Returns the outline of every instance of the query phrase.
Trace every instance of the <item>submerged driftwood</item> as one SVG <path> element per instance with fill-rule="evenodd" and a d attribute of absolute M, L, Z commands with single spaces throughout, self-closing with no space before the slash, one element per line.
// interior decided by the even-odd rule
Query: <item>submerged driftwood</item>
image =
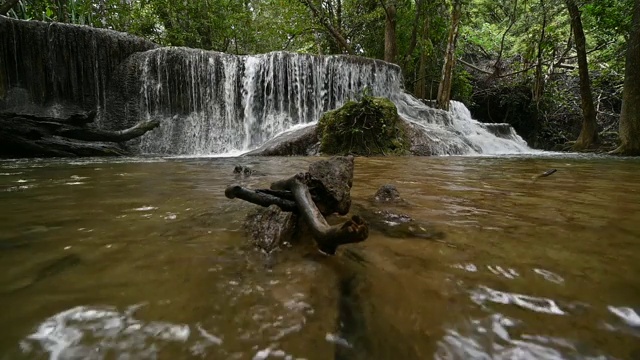
<path fill-rule="evenodd" d="M 129 152 L 120 144 L 140 136 L 160 125 L 158 121 L 145 121 L 127 129 L 116 131 L 108 131 L 89 126 L 95 119 L 95 112 L 76 114 L 63 119 L 48 117 L 5 112 L 0 114 L 0 156 L 33 157 L 47 157 L 54 156 L 58 157 L 81 156 L 106 156 L 125 155 Z"/>
<path fill-rule="evenodd" d="M 358 216 L 353 216 L 342 224 L 330 226 L 324 217 L 334 213 L 342 215 L 347 214 L 351 205 L 350 190 L 352 185 L 353 169 L 353 157 L 336 157 L 311 163 L 308 172 L 296 174 L 290 178 L 274 182 L 269 189 L 252 190 L 238 185 L 231 185 L 224 192 L 229 199 L 238 198 L 267 208 L 260 215 L 252 214 L 246 223 L 254 242 L 261 244 L 269 237 L 268 245 L 259 247 L 273 249 L 272 242 L 285 242 L 291 233 L 302 228 L 295 222 L 281 220 L 285 217 L 278 212 L 291 212 L 303 220 L 317 244 L 319 251 L 332 256 L 340 245 L 364 241 L 368 236 L 368 225 Z M 278 222 L 278 230 L 274 231 L 273 221 Z M 256 217 L 265 221 L 255 221 Z"/>

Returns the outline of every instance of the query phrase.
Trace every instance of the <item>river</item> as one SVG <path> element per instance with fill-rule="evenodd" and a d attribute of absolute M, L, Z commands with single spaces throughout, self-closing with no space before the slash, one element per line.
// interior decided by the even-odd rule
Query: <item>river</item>
<path fill-rule="evenodd" d="M 442 240 L 388 238 L 373 230 L 366 242 L 343 246 L 335 257 L 323 257 L 307 244 L 295 244 L 268 258 L 248 245 L 242 227 L 243 216 L 255 205 L 224 198 L 224 187 L 238 181 L 231 172 L 236 164 L 247 165 L 264 174 L 239 181 L 248 187 L 266 187 L 272 181 L 303 171 L 314 158 L 139 158 L 63 160 L 0 160 L 0 359 L 301 359 L 515 359 L 640 358 L 640 161 L 636 159 L 540 155 L 529 157 L 431 157 L 357 158 L 352 193 L 354 203 L 365 207 L 380 184 L 393 183 L 410 205 L 399 210 L 446 234 Z M 531 177 L 554 167 L 555 174 L 533 181 Z"/>

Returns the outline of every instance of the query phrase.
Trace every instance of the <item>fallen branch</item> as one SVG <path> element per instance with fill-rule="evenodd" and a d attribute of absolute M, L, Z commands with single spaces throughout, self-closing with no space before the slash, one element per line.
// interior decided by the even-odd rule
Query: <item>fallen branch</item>
<path fill-rule="evenodd" d="M 339 245 L 364 241 L 368 236 L 368 228 L 365 222 L 358 216 L 354 216 L 349 220 L 340 225 L 330 226 L 320 211 L 316 206 L 305 182 L 305 174 L 300 173 L 288 179 L 272 184 L 272 189 L 283 189 L 290 190 L 293 194 L 299 209 L 301 215 L 308 225 L 321 251 L 326 254 L 331 255 L 335 254 L 336 250 Z"/>
<path fill-rule="evenodd" d="M 263 207 L 268 207 L 271 205 L 276 205 L 284 211 L 293 212 L 299 210 L 295 202 L 290 200 L 284 199 L 277 196 L 265 193 L 260 190 L 251 190 L 238 185 L 231 185 L 225 189 L 225 196 L 230 199 L 238 198 Z"/>
<path fill-rule="evenodd" d="M 56 118 L 26 114 L 24 115 L 8 112 L 0 112 L 0 156 L 12 157 L 85 156 L 118 156 L 130 154 L 129 152 L 121 143 L 138 137 L 159 126 L 159 121 L 144 121 L 128 129 L 117 131 L 109 131 L 86 126 L 95 119 L 96 111 L 72 115 L 65 118 Z"/>
<path fill-rule="evenodd" d="M 58 131 L 58 135 L 65 137 L 79 140 L 90 141 L 119 142 L 124 142 L 143 135 L 147 132 L 159 126 L 160 122 L 156 120 L 151 121 L 143 121 L 130 128 L 118 131 L 109 131 L 105 130 L 75 127 L 63 128 Z"/>
<path fill-rule="evenodd" d="M 558 170 L 556 169 L 551 169 L 539 174 L 532 176 L 532 182 L 534 182 L 538 179 L 540 178 L 547 177 L 553 174 Z"/>

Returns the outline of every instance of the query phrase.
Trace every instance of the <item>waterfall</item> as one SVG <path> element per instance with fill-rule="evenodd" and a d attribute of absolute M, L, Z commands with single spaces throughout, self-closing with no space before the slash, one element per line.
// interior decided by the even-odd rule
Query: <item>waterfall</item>
<path fill-rule="evenodd" d="M 0 111 L 64 118 L 97 110 L 96 126 L 109 130 L 122 130 L 143 120 L 160 119 L 160 127 L 129 143 L 130 147 L 144 154 L 177 155 L 216 155 L 242 152 L 257 148 L 278 134 L 318 121 L 324 112 L 337 108 L 350 99 L 358 99 L 366 88 L 372 96 L 387 97 L 395 103 L 399 113 L 410 125 L 413 146 L 425 154 L 496 154 L 531 152 L 524 141 L 507 124 L 482 124 L 472 119 L 462 103 L 452 102 L 449 112 L 432 108 L 404 91 L 402 74 L 398 66 L 377 60 L 353 56 L 318 56 L 280 52 L 249 56 L 241 56 L 181 47 L 161 47 L 134 36 L 109 30 L 63 24 L 16 20 L 0 17 L 0 39 Z"/>
<path fill-rule="evenodd" d="M 117 92 L 126 98 L 127 108 L 138 108 L 126 114 L 116 114 L 117 117 L 161 119 L 161 126 L 141 138 L 137 145 L 142 153 L 173 155 L 210 155 L 252 150 L 277 135 L 300 125 L 317 122 L 324 112 L 337 108 L 350 99 L 357 99 L 367 87 L 372 96 L 388 97 L 396 104 L 399 114 L 420 133 L 420 140 L 430 154 L 494 154 L 531 152 L 525 142 L 511 130 L 497 129 L 473 120 L 464 104 L 454 101 L 449 112 L 431 108 L 405 92 L 402 87 L 403 80 L 399 67 L 381 61 L 349 56 L 315 56 L 278 52 L 249 56 L 237 56 L 215 52 L 184 48 L 159 48 L 134 55 L 127 67 L 127 78 L 136 77 L 138 81 L 124 91 L 118 87 Z"/>

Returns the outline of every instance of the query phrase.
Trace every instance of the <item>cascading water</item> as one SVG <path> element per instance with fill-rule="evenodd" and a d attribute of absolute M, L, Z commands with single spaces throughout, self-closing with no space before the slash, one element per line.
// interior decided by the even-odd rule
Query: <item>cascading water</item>
<path fill-rule="evenodd" d="M 357 99 L 367 87 L 373 96 L 389 97 L 396 105 L 399 113 L 420 133 L 420 142 L 432 155 L 459 154 L 494 154 L 531 152 L 525 142 L 509 127 L 495 135 L 492 127 L 473 120 L 463 103 L 453 102 L 451 112 L 433 109 L 402 90 L 403 81 L 399 67 L 380 61 L 348 56 L 315 56 L 277 52 L 252 56 L 238 56 L 186 48 L 160 48 L 137 54 L 129 61 L 127 78 L 138 78 L 134 85 L 128 85 L 122 96 L 128 97 L 125 118 L 154 118 L 162 120 L 161 126 L 140 139 L 139 148 L 142 153 L 178 155 L 213 155 L 254 149 L 278 134 L 300 125 L 317 122 L 324 112 L 337 108 L 350 99 Z"/>
<path fill-rule="evenodd" d="M 469 110 L 462 102 L 452 101 L 450 106 L 451 116 L 453 120 L 453 127 L 462 134 L 474 145 L 474 149 L 477 153 L 486 154 L 507 154 L 533 152 L 528 146 L 525 140 L 517 134 L 513 128 L 507 124 L 483 124 L 472 118 Z"/>

